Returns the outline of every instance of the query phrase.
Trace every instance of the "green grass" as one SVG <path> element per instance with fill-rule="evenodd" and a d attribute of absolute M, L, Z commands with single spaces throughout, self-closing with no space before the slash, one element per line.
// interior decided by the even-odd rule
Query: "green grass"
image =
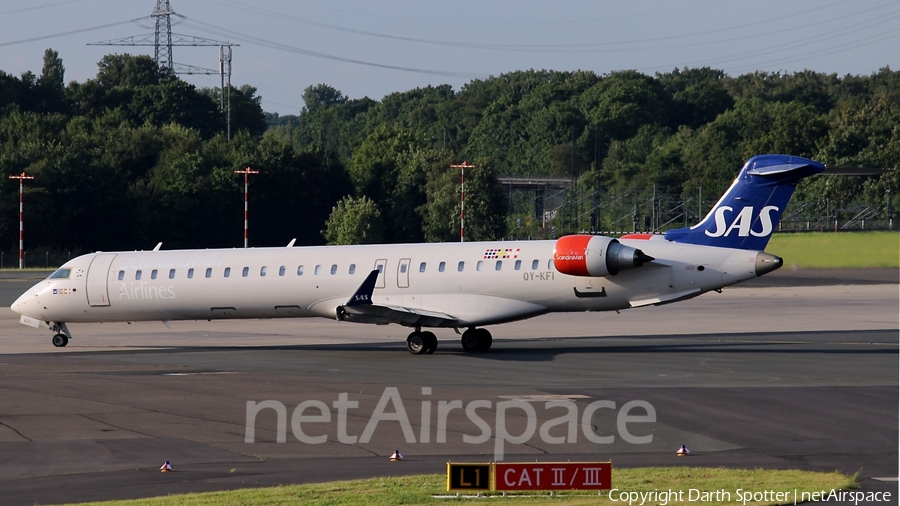
<path fill-rule="evenodd" d="M 879 267 L 896 268 L 900 267 L 900 232 L 875 231 L 869 232 L 819 233 L 783 233 L 773 234 L 765 251 L 784 258 L 786 268 L 870 268 Z"/>
<path fill-rule="evenodd" d="M 212 506 L 275 505 L 341 505 L 364 504 L 368 506 L 395 505 L 429 505 L 464 502 L 469 503 L 466 499 L 436 499 L 431 496 L 446 494 L 446 475 L 421 475 L 395 478 L 385 478 L 238 490 L 221 492 L 175 495 L 157 498 L 97 503 L 90 504 L 108 506 L 157 506 L 180 505 Z M 720 468 L 673 467 L 669 468 L 651 468 L 613 469 L 613 487 L 623 491 L 683 491 L 683 501 L 670 501 L 669 504 L 741 504 L 736 491 L 742 488 L 744 492 L 791 491 L 790 499 L 783 504 L 793 504 L 793 490 L 811 492 L 851 489 L 857 486 L 855 476 L 848 476 L 837 473 L 822 473 L 794 470 L 731 470 Z M 599 497 L 596 492 L 564 492 L 551 498 L 546 494 L 521 494 L 496 500 L 505 506 L 542 504 L 563 502 L 568 505 L 623 505 L 609 499 L 606 493 Z M 723 490 L 731 493 L 730 501 L 689 501 L 689 489 L 711 492 Z M 770 501 L 747 504 L 779 504 Z"/>

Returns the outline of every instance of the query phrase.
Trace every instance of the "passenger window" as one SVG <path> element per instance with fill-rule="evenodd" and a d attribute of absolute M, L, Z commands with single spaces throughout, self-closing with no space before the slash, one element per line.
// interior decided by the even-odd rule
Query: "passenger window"
<path fill-rule="evenodd" d="M 188 271 L 187 277 L 190 279 L 193 278 L 194 270 L 193 268 L 189 268 Z"/>
<path fill-rule="evenodd" d="M 321 272 L 321 265 L 316 265 L 315 270 L 314 268 L 314 273 L 315 275 L 319 275 Z"/>
<path fill-rule="evenodd" d="M 482 270 L 483 262 L 484 261 L 478 261 L 476 265 L 476 271 L 480 271 Z"/>
<path fill-rule="evenodd" d="M 355 274 L 356 265 L 355 264 L 351 264 L 349 268 L 349 274 Z"/>
<path fill-rule="evenodd" d="M 297 274 L 298 276 L 302 276 L 304 271 L 304 267 L 303 265 L 299 265 L 297 269 Z"/>
<path fill-rule="evenodd" d="M 548 259 L 548 264 L 547 266 L 548 270 L 552 270 L 553 268 L 553 261 L 551 258 L 549 261 Z"/>
<path fill-rule="evenodd" d="M 212 274 L 212 268 L 207 268 L 205 272 L 205 277 L 207 278 L 211 278 Z"/>
<path fill-rule="evenodd" d="M 140 280 L 142 276 L 142 270 L 137 270 L 135 274 L 135 280 Z"/>
<path fill-rule="evenodd" d="M 537 270 L 539 263 L 539 262 L 536 258 L 532 263 L 532 270 Z"/>
<path fill-rule="evenodd" d="M 419 268 L 419 272 L 420 272 L 424 273 L 426 270 L 426 262 L 421 262 Z"/>
<path fill-rule="evenodd" d="M 173 279 L 175 278 L 176 270 L 174 269 L 170 269 L 169 274 L 169 279 Z"/>
<path fill-rule="evenodd" d="M 280 266 L 279 271 L 279 276 L 284 276 L 286 271 L 286 267 L 284 266 Z"/>
<path fill-rule="evenodd" d="M 495 264 L 495 270 L 500 271 L 502 267 L 502 260 L 497 260 Z"/>
<path fill-rule="evenodd" d="M 124 274 L 125 274 L 124 270 L 120 270 L 118 274 L 118 280 L 121 281 L 124 279 Z"/>
<path fill-rule="evenodd" d="M 439 272 L 444 272 L 446 264 L 447 263 L 443 261 L 439 263 L 439 269 L 438 267 Z"/>
<path fill-rule="evenodd" d="M 402 264 L 400 267 L 400 272 L 402 273 L 406 273 L 407 271 L 407 264 Z"/>
<path fill-rule="evenodd" d="M 458 270 L 459 272 L 463 272 L 465 263 L 464 261 L 460 261 L 458 264 Z"/>
<path fill-rule="evenodd" d="M 265 277 L 267 273 L 267 268 L 266 266 L 262 266 L 260 270 L 260 277 Z"/>
<path fill-rule="evenodd" d="M 383 271 L 384 266 L 380 264 L 376 266 L 379 273 L 382 273 Z"/>
<path fill-rule="evenodd" d="M 516 270 L 520 270 L 521 266 L 521 260 L 516 260 L 515 264 L 514 265 L 514 269 Z"/>
<path fill-rule="evenodd" d="M 242 270 L 242 277 L 248 277 L 249 273 L 249 267 L 244 267 Z"/>
<path fill-rule="evenodd" d="M 153 269 L 151 272 L 151 279 L 155 280 L 156 278 L 157 280 L 158 271 L 157 269 Z"/>
<path fill-rule="evenodd" d="M 224 270 L 224 277 L 226 278 L 230 277 L 230 273 L 231 271 L 230 267 L 226 267 Z"/>
<path fill-rule="evenodd" d="M 336 264 L 333 264 L 331 267 L 330 271 L 332 275 L 336 274 L 338 268 Z"/>

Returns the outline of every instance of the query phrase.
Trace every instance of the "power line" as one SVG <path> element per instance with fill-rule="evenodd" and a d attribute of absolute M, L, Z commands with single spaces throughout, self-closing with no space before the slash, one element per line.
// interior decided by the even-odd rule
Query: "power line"
<path fill-rule="evenodd" d="M 481 74 L 433 70 L 376 63 L 333 55 L 276 42 L 216 26 L 179 15 L 184 19 L 189 19 L 186 23 L 196 25 L 212 32 L 246 42 L 253 43 L 270 48 L 311 57 L 380 68 L 449 77 L 476 79 L 486 77 Z"/>
<path fill-rule="evenodd" d="M 80 2 L 85 0 L 68 0 L 48 4 L 40 5 L 35 5 L 23 8 L 12 10 L 0 12 L 0 14 L 4 15 L 9 14 L 13 14 L 46 8 L 51 7 Z"/>
<path fill-rule="evenodd" d="M 834 39 L 834 35 L 830 33 L 824 33 L 817 36 L 786 44 L 776 44 L 766 48 L 743 52 L 722 57 L 703 60 L 697 60 L 685 63 L 684 66 L 690 67 L 698 65 L 724 65 L 754 57 L 779 53 L 791 49 L 817 44 Z M 784 58 L 802 59 L 807 57 L 828 54 L 834 50 L 840 51 L 880 41 L 885 39 L 871 40 L 871 39 L 883 36 L 884 32 L 858 39 L 845 44 L 854 46 L 843 49 L 838 45 L 825 48 L 820 48 L 811 52 Z M 844 27 L 848 30 L 863 28 L 871 28 L 875 26 L 893 21 L 900 18 L 900 11 L 894 11 L 892 16 L 878 18 L 874 20 L 869 19 Z M 658 67 L 639 69 L 643 71 L 664 70 L 668 68 Z M 742 68 L 750 68 L 759 65 L 746 65 Z M 889 33 L 893 33 L 897 29 L 892 29 Z M 869 41 L 862 44 L 857 44 L 862 41 Z"/>
<path fill-rule="evenodd" d="M 209 1 L 247 12 L 255 12 L 267 17 L 280 20 L 286 19 L 301 24 L 348 33 L 395 40 L 451 47 L 502 51 L 567 53 L 582 52 L 589 53 L 615 51 L 637 51 L 649 49 L 629 47 L 617 50 L 581 49 L 575 48 L 589 48 L 625 46 L 650 42 L 662 42 L 718 33 L 728 33 L 760 25 L 769 25 L 776 21 L 780 21 L 794 17 L 802 16 L 848 2 L 850 0 L 839 0 L 833 3 L 764 20 L 710 30 L 659 37 L 609 42 L 566 44 L 502 44 L 474 43 L 409 37 L 361 30 L 317 21 L 285 13 L 273 11 L 255 6 L 250 7 L 229 5 L 221 0 L 207 0 Z M 723 41 L 691 43 L 687 45 L 698 45 L 764 37 L 776 33 L 782 33 L 782 28 L 729 39 Z M 804 23 L 803 28 L 845 19 L 849 16 L 842 16 L 813 23 Z M 892 2 L 850 14 L 854 16 L 897 4 Z"/>
<path fill-rule="evenodd" d="M 738 67 L 735 71 L 745 70 L 766 65 L 793 63 L 807 58 L 833 54 L 865 46 L 900 36 L 900 29 L 895 29 L 885 33 L 873 36 L 843 45 L 838 45 L 807 53 L 794 57 L 788 57 L 777 60 L 771 60 L 762 64 L 750 65 L 746 65 L 742 67 Z"/>
<path fill-rule="evenodd" d="M 13 45 L 47 39 L 60 37 L 79 33 L 83 33 L 126 24 L 135 22 L 149 18 L 151 16 L 144 16 L 136 18 L 87 28 L 73 30 L 52 34 L 14 41 L 0 43 L 0 47 Z"/>

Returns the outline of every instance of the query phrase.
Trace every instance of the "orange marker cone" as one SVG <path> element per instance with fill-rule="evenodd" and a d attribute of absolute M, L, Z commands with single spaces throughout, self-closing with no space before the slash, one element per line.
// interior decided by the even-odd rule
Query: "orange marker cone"
<path fill-rule="evenodd" d="M 169 461 L 165 461 L 165 462 L 160 468 L 160 472 L 170 472 L 173 470 L 172 466 Z"/>
<path fill-rule="evenodd" d="M 676 456 L 686 456 L 690 455 L 690 451 L 685 445 L 681 445 L 679 449 L 676 452 Z"/>
<path fill-rule="evenodd" d="M 393 462 L 404 460 L 404 459 L 403 455 L 398 451 L 400 450 L 395 450 L 393 454 L 390 456 L 390 460 Z"/>

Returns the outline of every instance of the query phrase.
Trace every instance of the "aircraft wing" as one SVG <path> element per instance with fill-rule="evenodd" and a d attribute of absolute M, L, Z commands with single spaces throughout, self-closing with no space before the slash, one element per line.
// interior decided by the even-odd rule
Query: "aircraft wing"
<path fill-rule="evenodd" d="M 459 320 L 452 315 L 416 308 L 411 308 L 400 306 L 372 304 L 372 295 L 379 272 L 377 269 L 371 272 L 346 304 L 336 307 L 336 320 L 375 324 L 387 324 L 394 323 L 406 326 L 441 327 L 454 327 L 459 326 Z"/>

